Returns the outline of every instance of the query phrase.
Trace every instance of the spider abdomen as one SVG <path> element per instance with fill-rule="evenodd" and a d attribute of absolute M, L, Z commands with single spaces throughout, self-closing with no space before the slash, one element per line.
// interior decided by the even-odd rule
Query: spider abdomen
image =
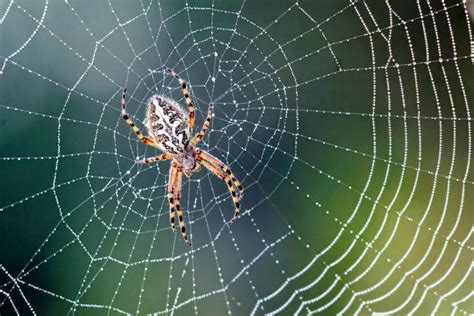
<path fill-rule="evenodd" d="M 154 95 L 149 101 L 146 115 L 148 132 L 158 146 L 159 145 L 165 151 L 174 154 L 181 154 L 185 152 L 190 140 L 190 126 L 187 116 L 177 103 L 172 100 L 162 96 Z"/>

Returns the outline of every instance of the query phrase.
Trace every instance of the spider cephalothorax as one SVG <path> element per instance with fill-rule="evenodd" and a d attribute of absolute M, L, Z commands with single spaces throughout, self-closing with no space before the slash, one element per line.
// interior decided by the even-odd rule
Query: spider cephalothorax
<path fill-rule="evenodd" d="M 181 232 L 186 243 L 191 244 L 187 235 L 180 203 L 180 196 L 183 171 L 189 177 L 192 172 L 199 172 L 201 164 L 226 182 L 235 206 L 235 211 L 231 221 L 236 219 L 240 211 L 239 201 L 243 195 L 243 188 L 228 166 L 212 155 L 195 147 L 198 142 L 203 138 L 210 125 L 213 111 L 213 104 L 209 105 L 207 117 L 200 132 L 191 139 L 195 118 L 194 107 L 190 98 L 186 82 L 168 67 L 164 67 L 165 71 L 169 73 L 179 81 L 189 110 L 189 117 L 181 107 L 175 101 L 160 95 L 154 95 L 149 99 L 145 123 L 150 136 L 146 138 L 129 117 L 125 108 L 125 88 L 122 97 L 122 118 L 133 128 L 139 139 L 147 144 L 162 150 L 164 154 L 136 161 L 139 163 L 150 163 L 160 160 L 172 160 L 170 171 L 168 187 L 168 198 L 170 206 L 170 220 L 172 229 L 175 230 L 175 218 L 177 213 Z M 236 193 L 235 186 L 239 192 L 239 197 Z"/>

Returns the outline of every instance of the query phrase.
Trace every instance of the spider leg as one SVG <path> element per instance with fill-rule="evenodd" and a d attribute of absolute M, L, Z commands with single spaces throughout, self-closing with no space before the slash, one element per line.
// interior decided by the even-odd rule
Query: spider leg
<path fill-rule="evenodd" d="M 224 165 L 224 170 L 230 178 L 231 179 L 233 184 L 236 186 L 239 191 L 239 200 L 241 200 L 243 198 L 244 192 L 243 186 L 241 184 L 232 172 L 230 168 L 226 165 Z"/>
<path fill-rule="evenodd" d="M 195 109 L 189 94 L 189 90 L 188 90 L 186 81 L 178 76 L 175 71 L 174 71 L 168 67 L 164 66 L 164 70 L 169 73 L 175 78 L 178 80 L 181 86 L 183 94 L 185 98 L 186 104 L 188 105 L 189 113 L 189 122 L 191 131 L 192 131 L 194 127 L 195 115 Z"/>
<path fill-rule="evenodd" d="M 181 233 L 187 245 L 191 245 L 191 243 L 187 235 L 186 230 L 186 229 L 183 217 L 183 213 L 180 206 L 181 185 L 182 181 L 182 171 L 183 167 L 179 165 L 177 168 L 177 180 L 175 184 L 175 191 L 174 195 L 175 201 L 175 207 L 178 217 L 179 224 Z"/>
<path fill-rule="evenodd" d="M 204 159 L 220 167 L 231 179 L 233 183 L 237 188 L 239 191 L 239 200 L 241 200 L 242 199 L 244 194 L 244 190 L 241 184 L 232 172 L 231 168 L 226 165 L 221 161 L 217 158 L 210 154 L 201 150 L 200 149 L 198 155 L 199 155 Z"/>
<path fill-rule="evenodd" d="M 207 117 L 200 132 L 200 133 L 195 136 L 194 137 L 191 142 L 192 146 L 195 146 L 205 135 L 210 125 L 212 119 L 213 109 L 213 103 L 209 104 L 209 105 Z"/>
<path fill-rule="evenodd" d="M 145 158 L 140 160 L 136 160 L 136 163 L 141 164 L 147 164 L 155 162 L 155 161 L 168 160 L 173 158 L 173 155 L 169 153 L 165 153 L 157 156 Z"/>
<path fill-rule="evenodd" d="M 175 232 L 175 207 L 174 194 L 177 172 L 177 165 L 174 161 L 171 165 L 170 170 L 168 184 L 168 196 L 170 211 L 170 222 L 173 232 Z"/>
<path fill-rule="evenodd" d="M 153 140 L 148 137 L 144 136 L 142 132 L 139 129 L 133 122 L 129 117 L 128 113 L 126 111 L 126 107 L 125 109 L 126 103 L 126 88 L 124 88 L 122 96 L 121 104 L 122 106 L 122 117 L 126 122 L 129 126 L 131 126 L 134 131 L 139 139 L 143 141 L 145 144 L 158 148 L 158 147 Z"/>
<path fill-rule="evenodd" d="M 234 222 L 237 218 L 239 213 L 240 213 L 240 207 L 239 198 L 238 198 L 234 188 L 234 185 L 232 181 L 230 176 L 225 173 L 222 169 L 206 160 L 203 159 L 199 161 L 208 169 L 220 178 L 225 181 L 227 185 L 233 201 L 235 207 L 235 211 L 233 216 L 230 221 L 230 222 Z"/>

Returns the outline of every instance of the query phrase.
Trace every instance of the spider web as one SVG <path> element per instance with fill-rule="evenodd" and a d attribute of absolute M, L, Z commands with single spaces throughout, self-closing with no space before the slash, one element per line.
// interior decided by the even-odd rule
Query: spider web
<path fill-rule="evenodd" d="M 474 313 L 472 278 L 472 213 L 474 181 L 472 174 L 472 47 L 473 39 L 469 3 L 454 1 L 280 1 L 104 1 L 91 6 L 85 1 L 10 1 L 0 3 L 0 109 L 2 185 L 0 200 L 0 314 L 265 314 Z M 205 169 L 184 180 L 182 204 L 193 245 L 189 247 L 170 230 L 166 197 L 169 162 L 144 166 L 133 163 L 136 158 L 160 153 L 140 142 L 120 117 L 120 94 L 123 87 L 129 90 L 127 109 L 139 127 L 143 125 L 146 102 L 152 94 L 163 94 L 185 104 L 178 83 L 161 69 L 166 64 L 188 81 L 197 112 L 196 130 L 203 123 L 209 102 L 215 103 L 215 118 L 200 147 L 230 165 L 246 190 L 239 221 L 228 226 L 233 207 L 225 184 Z"/>

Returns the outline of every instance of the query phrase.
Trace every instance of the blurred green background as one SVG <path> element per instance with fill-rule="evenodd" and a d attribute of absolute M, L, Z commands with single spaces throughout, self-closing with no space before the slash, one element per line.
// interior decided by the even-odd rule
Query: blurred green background
<path fill-rule="evenodd" d="M 2 179 L 0 194 L 0 314 L 78 315 L 129 314 L 199 314 L 203 315 L 283 313 L 373 313 L 420 314 L 474 313 L 472 274 L 473 247 L 471 234 L 473 220 L 472 123 L 473 75 L 469 48 L 473 30 L 465 4 L 455 1 L 229 1 L 0 1 L 0 160 Z M 164 94 L 185 104 L 177 83 L 161 71 L 163 64 L 171 67 L 189 82 L 197 110 L 197 127 L 201 125 L 209 103 L 215 103 L 215 118 L 201 146 L 230 165 L 246 189 L 241 218 L 231 226 L 226 224 L 233 211 L 225 184 L 205 170 L 184 181 L 182 203 L 193 244 L 190 249 L 169 227 L 165 195 L 169 164 L 164 162 L 148 166 L 134 165 L 134 158 L 159 154 L 140 142 L 120 117 L 120 96 L 123 86 L 129 90 L 127 110 L 142 127 L 146 103 L 152 94 Z"/>

